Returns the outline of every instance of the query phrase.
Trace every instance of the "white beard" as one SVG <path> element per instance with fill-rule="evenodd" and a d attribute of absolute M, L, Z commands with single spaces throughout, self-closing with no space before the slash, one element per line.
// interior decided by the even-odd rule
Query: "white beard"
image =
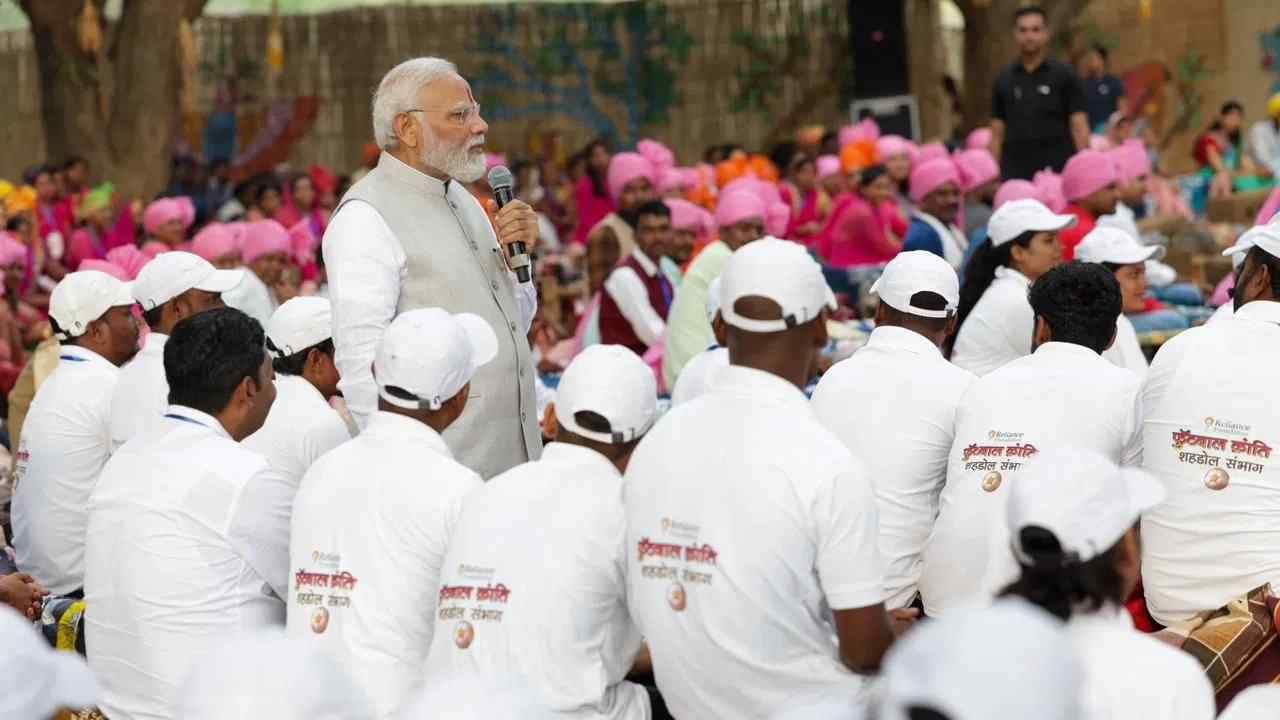
<path fill-rule="evenodd" d="M 445 147 L 435 141 L 424 151 L 423 161 L 427 166 L 432 167 L 455 179 L 465 183 L 475 182 L 483 177 L 486 169 L 486 159 L 484 153 L 473 153 L 470 149 L 484 145 L 484 137 L 462 146 Z"/>

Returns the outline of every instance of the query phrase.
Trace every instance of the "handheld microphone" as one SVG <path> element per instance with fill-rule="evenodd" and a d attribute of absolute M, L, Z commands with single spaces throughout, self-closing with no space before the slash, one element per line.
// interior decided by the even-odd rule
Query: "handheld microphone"
<path fill-rule="evenodd" d="M 507 167 L 499 165 L 490 169 L 487 178 L 493 193 L 495 201 L 500 209 L 513 200 L 513 176 Z M 522 242 L 514 242 L 507 246 L 510 265 L 516 274 L 519 282 L 524 283 L 530 282 L 530 266 L 531 262 L 526 250 L 526 245 Z"/>

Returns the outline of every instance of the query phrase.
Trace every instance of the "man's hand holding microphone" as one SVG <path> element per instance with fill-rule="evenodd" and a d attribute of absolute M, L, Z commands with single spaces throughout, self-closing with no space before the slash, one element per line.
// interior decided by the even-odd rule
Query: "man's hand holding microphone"
<path fill-rule="evenodd" d="M 502 248 L 509 268 L 516 273 L 520 283 L 529 282 L 531 261 L 528 254 L 529 250 L 535 246 L 539 235 L 537 214 L 527 203 L 514 198 L 512 174 L 505 166 L 496 166 L 489 171 L 488 180 L 495 199 L 487 204 L 494 221 L 497 238 Z"/>

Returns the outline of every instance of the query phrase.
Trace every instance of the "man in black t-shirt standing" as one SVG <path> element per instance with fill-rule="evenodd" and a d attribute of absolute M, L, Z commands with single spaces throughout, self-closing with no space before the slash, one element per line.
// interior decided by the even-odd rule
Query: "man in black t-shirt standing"
<path fill-rule="evenodd" d="M 1083 87 L 1071 66 L 1046 57 L 1049 35 L 1046 14 L 1040 7 L 1022 7 L 1014 16 L 1015 34 L 1020 53 L 1019 59 L 1002 71 L 995 81 L 992 102 L 992 151 L 1000 160 L 1004 179 L 1031 179 L 1034 173 L 1047 167 L 1059 172 L 1073 153 L 1089 146 L 1089 131 Z"/>

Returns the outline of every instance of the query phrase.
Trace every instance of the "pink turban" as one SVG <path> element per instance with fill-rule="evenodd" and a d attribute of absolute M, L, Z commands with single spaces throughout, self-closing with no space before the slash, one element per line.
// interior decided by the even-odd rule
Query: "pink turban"
<path fill-rule="evenodd" d="M 242 260 L 247 264 L 263 256 L 271 254 L 289 254 L 291 249 L 289 232 L 277 221 L 268 219 L 246 223 L 243 240 L 241 246 Z"/>
<path fill-rule="evenodd" d="M 504 166 L 508 164 L 508 159 L 506 155 L 501 153 L 486 153 L 486 171 L 500 165 Z"/>
<path fill-rule="evenodd" d="M 148 260 L 172 249 L 165 243 L 152 240 L 145 243 L 141 246 L 141 252 Z"/>
<path fill-rule="evenodd" d="M 790 206 L 783 202 L 778 188 L 772 183 L 752 177 L 742 177 L 731 182 L 724 187 L 722 192 L 726 194 L 740 190 L 744 190 L 755 193 L 765 207 L 765 213 L 762 218 L 765 223 L 768 234 L 781 238 L 785 235 L 790 216 Z"/>
<path fill-rule="evenodd" d="M 1061 176 L 1051 170 L 1046 169 L 1036 173 L 1032 181 L 1040 194 L 1040 200 L 1055 213 L 1060 213 L 1066 210 L 1068 202 L 1063 192 L 1063 181 Z"/>
<path fill-rule="evenodd" d="M 887 135 L 879 138 L 876 142 L 877 153 L 882 160 L 896 155 L 903 154 L 907 155 L 912 162 L 916 161 L 919 151 L 914 143 L 898 135 Z"/>
<path fill-rule="evenodd" d="M 840 147 L 859 142 L 875 143 L 880 137 L 880 130 L 878 125 L 872 118 L 866 118 L 856 124 L 845 126 L 839 131 L 838 138 Z"/>
<path fill-rule="evenodd" d="M 143 226 L 148 233 L 153 234 L 163 225 L 175 219 L 181 221 L 184 230 L 190 227 L 195 217 L 195 209 L 190 198 L 185 196 L 178 197 L 162 198 L 154 201 L 147 206 L 143 214 Z"/>
<path fill-rule="evenodd" d="M 135 279 L 145 265 L 149 262 L 150 258 L 142 253 L 135 245 L 125 245 L 114 248 L 106 253 L 107 260 L 124 270 L 130 279 Z"/>
<path fill-rule="evenodd" d="M 966 138 L 966 149 L 989 149 L 992 139 L 992 131 L 987 127 L 981 127 L 972 131 Z"/>
<path fill-rule="evenodd" d="M 918 203 L 925 197 L 947 183 L 955 183 L 959 188 L 960 182 L 960 177 L 955 165 L 946 155 L 918 163 L 912 170 L 909 181 L 910 195 L 912 201 Z"/>
<path fill-rule="evenodd" d="M 1280 186 L 1269 194 L 1255 219 L 1255 225 L 1259 225 L 1270 224 L 1271 221 L 1276 219 L 1277 212 L 1280 212 Z"/>
<path fill-rule="evenodd" d="M 816 161 L 816 168 L 817 178 L 819 181 L 836 174 L 841 171 L 841 165 L 840 158 L 834 155 L 819 155 Z"/>
<path fill-rule="evenodd" d="M 962 189 L 967 192 L 994 180 L 998 180 L 1000 176 L 1000 169 L 994 158 L 987 149 L 970 149 L 956 153 L 953 159 L 961 179 Z"/>
<path fill-rule="evenodd" d="M 1131 139 L 1123 143 L 1111 151 L 1111 158 L 1117 169 L 1118 174 L 1123 181 L 1130 182 L 1140 177 L 1152 174 L 1152 168 L 1149 156 L 1141 140 Z"/>
<path fill-rule="evenodd" d="M 690 185 L 688 174 L 683 170 L 679 168 L 668 168 L 660 172 L 658 187 L 658 192 L 664 194 L 673 190 L 678 191 Z"/>
<path fill-rule="evenodd" d="M 949 156 L 946 146 L 939 142 L 933 142 L 924 145 L 919 148 L 919 152 L 913 160 L 914 163 L 922 164 L 938 158 L 944 158 Z"/>
<path fill-rule="evenodd" d="M 28 248 L 9 232 L 0 231 L 0 267 L 8 267 L 19 263 L 26 266 L 28 258 Z"/>
<path fill-rule="evenodd" d="M 637 145 L 637 153 L 649 161 L 656 172 L 660 173 L 665 170 L 674 168 L 676 164 L 674 153 L 666 146 L 660 142 L 650 139 L 641 139 Z"/>
<path fill-rule="evenodd" d="M 1105 152 L 1113 149 L 1112 143 L 1105 136 L 1099 135 L 1090 135 L 1089 149 L 1097 151 Z"/>
<path fill-rule="evenodd" d="M 1009 202 L 1022 199 L 1033 199 L 1043 202 L 1039 189 L 1031 182 L 1019 179 L 1015 179 L 1004 182 L 1000 187 L 994 197 L 993 209 L 997 209 Z"/>
<path fill-rule="evenodd" d="M 1106 153 L 1093 150 L 1083 150 L 1071 157 L 1066 164 L 1062 174 L 1062 189 L 1064 197 L 1069 201 L 1081 199 L 1118 181 L 1115 165 Z"/>
<path fill-rule="evenodd" d="M 689 201 L 677 198 L 669 198 L 663 201 L 671 211 L 672 225 L 673 229 L 678 230 L 692 231 L 699 237 L 709 234 L 714 228 L 714 220 L 709 212 L 703 208 Z"/>
<path fill-rule="evenodd" d="M 288 228 L 288 236 L 293 256 L 302 264 L 309 262 L 314 259 L 316 248 L 319 244 L 319 240 L 310 228 L 310 221 L 305 219 Z"/>
<path fill-rule="evenodd" d="M 655 171 L 651 162 L 643 156 L 636 153 L 624 152 L 613 155 L 608 166 L 606 183 L 610 196 L 616 204 L 620 200 L 624 187 L 629 183 L 639 178 L 645 178 L 655 184 Z"/>
<path fill-rule="evenodd" d="M 767 205 L 765 223 L 767 233 L 776 238 L 785 238 L 791 215 L 791 206 L 781 201 Z"/>
<path fill-rule="evenodd" d="M 238 248 L 235 234 L 227 225 L 212 223 L 203 228 L 194 238 L 191 245 L 191 252 L 211 262 L 236 252 Z"/>
<path fill-rule="evenodd" d="M 129 276 L 128 272 L 115 263 L 109 261 L 92 258 L 88 258 L 81 261 L 76 271 L 87 271 L 91 270 L 105 273 L 123 282 L 130 282 L 133 278 Z"/>
<path fill-rule="evenodd" d="M 731 192 L 725 192 L 720 196 L 714 217 L 717 226 L 723 228 L 750 219 L 765 220 L 767 211 L 765 204 L 756 193 L 746 189 L 738 189 Z"/>

